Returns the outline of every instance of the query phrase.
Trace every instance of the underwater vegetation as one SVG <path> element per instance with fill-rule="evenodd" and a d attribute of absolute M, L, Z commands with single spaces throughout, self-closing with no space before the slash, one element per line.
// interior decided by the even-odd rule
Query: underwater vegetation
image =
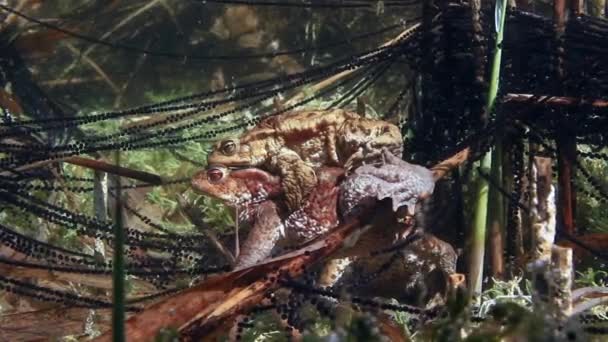
<path fill-rule="evenodd" d="M 608 334 L 608 218 L 608 139 L 608 65 L 605 60 L 608 25 L 605 1 L 537 1 L 291 0 L 185 1 L 9 0 L 0 3 L 0 287 L 0 341 L 80 340 L 125 341 L 603 341 Z"/>

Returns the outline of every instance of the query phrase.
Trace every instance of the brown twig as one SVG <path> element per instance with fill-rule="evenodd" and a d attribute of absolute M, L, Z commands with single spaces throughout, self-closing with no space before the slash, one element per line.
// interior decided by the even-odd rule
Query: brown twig
<path fill-rule="evenodd" d="M 155 174 L 110 164 L 103 161 L 74 156 L 75 157 L 70 157 L 63 160 L 64 162 L 89 168 L 96 170 L 105 172 L 120 176 L 138 180 L 148 183 L 159 185 L 163 183 L 163 178 Z"/>
<path fill-rule="evenodd" d="M 103 81 L 103 78 L 99 76 L 84 78 L 77 77 L 65 79 L 56 79 L 39 82 L 41 83 L 39 84 L 47 87 L 55 87 L 75 85 L 79 85 L 85 83 L 91 83 L 96 82 Z"/>
<path fill-rule="evenodd" d="M 557 112 L 560 122 L 556 131 L 556 138 L 558 174 L 557 207 L 561 209 L 557 212 L 557 218 L 558 226 L 562 227 L 563 231 L 571 235 L 576 233 L 575 221 L 576 193 L 573 182 L 574 176 L 573 165 L 576 160 L 576 136 L 574 131 L 575 125 L 571 125 L 564 111 L 559 108 Z M 556 56 L 554 77 L 553 81 L 554 87 L 553 92 L 557 95 L 564 95 L 564 82 L 566 77 L 565 58 L 565 50 L 563 39 L 565 32 L 567 16 L 566 15 L 566 0 L 553 0 L 554 15 L 553 15 L 555 35 Z"/>
<path fill-rule="evenodd" d="M 77 156 L 72 157 L 58 158 L 57 159 L 38 161 L 15 168 L 15 171 L 21 172 L 42 167 L 51 164 L 59 162 L 64 162 L 84 167 L 117 175 L 124 177 L 138 180 L 155 185 L 163 184 L 163 179 L 158 175 L 142 171 L 135 170 L 110 164 L 100 160 L 96 160 Z M 0 175 L 5 176 L 10 175 L 12 171 L 2 171 Z"/>
<path fill-rule="evenodd" d="M 506 94 L 503 99 L 503 104 L 520 104 L 528 106 L 532 106 L 536 105 L 550 107 L 583 107 L 608 108 L 608 100 L 598 99 L 586 99 L 573 97 L 557 96 L 540 96 L 529 94 Z M 535 102 L 530 100 L 535 99 Z"/>

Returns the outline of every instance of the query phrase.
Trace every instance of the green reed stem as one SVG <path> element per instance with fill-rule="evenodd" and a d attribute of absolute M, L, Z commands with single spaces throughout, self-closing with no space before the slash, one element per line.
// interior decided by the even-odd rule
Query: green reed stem
<path fill-rule="evenodd" d="M 487 180 L 479 176 L 478 182 L 477 201 L 475 211 L 471 248 L 470 271 L 469 279 L 470 295 L 476 299 L 480 294 L 482 289 L 483 270 L 485 250 L 486 230 L 488 219 L 488 200 L 489 184 Z M 501 13 L 501 19 L 499 25 L 496 39 L 490 79 L 490 84 L 487 98 L 486 107 L 487 113 L 493 113 L 498 92 L 502 53 L 502 44 L 507 8 L 507 0 L 502 0 Z M 492 162 L 497 163 L 502 162 L 497 158 L 492 159 L 492 151 L 485 154 L 480 163 L 480 171 L 490 174 L 492 167 Z"/>

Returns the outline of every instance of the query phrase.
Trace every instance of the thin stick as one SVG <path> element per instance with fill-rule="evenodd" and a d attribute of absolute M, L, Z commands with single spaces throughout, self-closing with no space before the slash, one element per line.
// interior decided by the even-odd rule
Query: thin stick
<path fill-rule="evenodd" d="M 113 302 L 112 323 L 113 341 L 117 342 L 121 342 L 125 341 L 125 277 L 124 252 L 124 248 L 125 238 L 123 229 L 122 208 L 122 196 L 120 176 L 116 176 L 116 202 L 114 232 L 113 282 Z M 115 153 L 116 163 L 118 166 L 120 163 L 120 153 L 117 149 Z"/>
<path fill-rule="evenodd" d="M 566 112 L 561 109 L 557 111 L 558 121 L 558 126 L 555 132 L 555 138 L 557 150 L 558 177 L 557 206 L 559 210 L 557 213 L 557 223 L 561 230 L 573 236 L 576 232 L 575 221 L 576 193 L 573 182 L 574 171 L 573 170 L 573 165 L 576 160 L 576 140 L 575 127 L 566 116 Z M 558 95 L 563 95 L 564 91 L 565 71 L 565 50 L 563 42 L 563 38 L 566 28 L 567 11 L 566 0 L 553 0 L 553 9 L 555 53 L 556 57 L 555 61 L 553 83 L 554 87 L 553 92 Z"/>
<path fill-rule="evenodd" d="M 57 158 L 57 159 L 39 161 L 17 167 L 14 171 L 21 172 L 42 167 L 51 164 L 63 161 L 72 164 L 124 177 L 138 180 L 155 185 L 163 184 L 163 179 L 158 175 L 146 172 L 118 166 L 110 164 L 100 160 L 96 160 L 87 158 L 74 156 L 74 157 Z M 0 176 L 7 176 L 13 173 L 11 170 L 0 172 Z"/>
<path fill-rule="evenodd" d="M 96 170 L 101 171 L 142 181 L 148 183 L 159 185 L 163 183 L 163 178 L 155 174 L 114 165 L 98 160 L 74 156 L 76 157 L 70 157 L 64 160 L 64 162 L 89 168 Z"/>
<path fill-rule="evenodd" d="M 237 260 L 240 254 L 239 234 L 239 207 L 237 206 L 235 211 L 236 215 L 235 222 L 235 250 L 234 255 Z"/>

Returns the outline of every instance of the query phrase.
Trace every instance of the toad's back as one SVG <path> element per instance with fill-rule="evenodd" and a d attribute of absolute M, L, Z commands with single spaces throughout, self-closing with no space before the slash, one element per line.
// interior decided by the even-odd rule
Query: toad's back
<path fill-rule="evenodd" d="M 268 136 L 280 137 L 292 146 L 306 141 L 318 136 L 324 136 L 326 132 L 335 131 L 339 129 L 346 121 L 353 120 L 357 120 L 361 118 L 358 114 L 340 109 L 334 110 L 309 110 L 297 111 L 269 117 L 260 122 L 256 127 L 242 135 L 241 141 L 246 142 L 263 139 Z"/>

